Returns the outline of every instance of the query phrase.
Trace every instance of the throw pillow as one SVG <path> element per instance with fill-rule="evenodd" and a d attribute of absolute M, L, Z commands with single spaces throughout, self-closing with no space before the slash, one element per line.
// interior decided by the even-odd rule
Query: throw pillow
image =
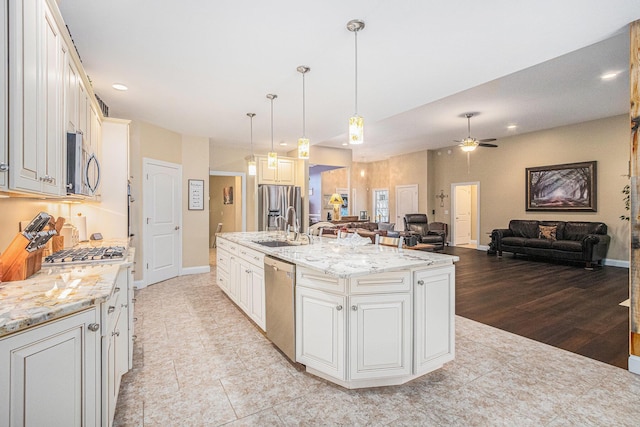
<path fill-rule="evenodd" d="M 395 223 L 389 223 L 381 222 L 379 223 L 378 224 L 378 228 L 379 230 L 390 231 L 394 231 L 394 229 Z"/>
<path fill-rule="evenodd" d="M 539 225 L 539 238 L 543 238 L 549 240 L 556 240 L 557 226 L 547 226 Z"/>

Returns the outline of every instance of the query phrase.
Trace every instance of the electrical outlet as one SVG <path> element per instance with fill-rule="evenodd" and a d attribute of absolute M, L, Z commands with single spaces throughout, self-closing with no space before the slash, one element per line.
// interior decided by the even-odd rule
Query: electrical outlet
<path fill-rule="evenodd" d="M 449 212 L 450 211 L 446 210 L 444 212 L 445 215 L 449 214 Z"/>

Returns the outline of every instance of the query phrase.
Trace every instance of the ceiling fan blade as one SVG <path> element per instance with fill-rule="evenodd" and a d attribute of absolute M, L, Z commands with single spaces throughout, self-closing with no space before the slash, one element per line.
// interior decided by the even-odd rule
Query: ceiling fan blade
<path fill-rule="evenodd" d="M 495 144 L 482 143 L 477 144 L 482 147 L 496 148 L 499 146 Z"/>
<path fill-rule="evenodd" d="M 478 142 L 489 142 L 496 141 L 496 138 L 488 138 L 484 139 L 479 139 Z"/>
<path fill-rule="evenodd" d="M 455 142 L 460 143 L 464 142 L 461 140 L 452 140 Z"/>

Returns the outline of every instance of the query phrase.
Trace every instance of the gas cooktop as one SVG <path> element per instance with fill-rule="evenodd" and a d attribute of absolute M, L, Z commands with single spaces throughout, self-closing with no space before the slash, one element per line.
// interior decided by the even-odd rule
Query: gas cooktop
<path fill-rule="evenodd" d="M 90 263 L 98 261 L 112 261 L 122 259 L 127 251 L 124 246 L 106 246 L 104 247 L 93 247 L 72 249 L 68 249 L 56 252 L 44 258 L 44 263 L 67 264 L 73 264 Z"/>

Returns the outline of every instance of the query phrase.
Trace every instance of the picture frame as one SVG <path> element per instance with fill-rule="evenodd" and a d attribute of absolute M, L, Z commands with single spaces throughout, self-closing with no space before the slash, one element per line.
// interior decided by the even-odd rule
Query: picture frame
<path fill-rule="evenodd" d="M 361 211 L 360 210 L 359 219 L 360 220 L 367 220 L 368 218 L 368 212 L 365 210 Z"/>
<path fill-rule="evenodd" d="M 233 186 L 228 186 L 223 188 L 223 204 L 228 205 L 233 204 L 234 202 L 234 197 Z"/>
<path fill-rule="evenodd" d="M 583 162 L 526 168 L 526 211 L 554 211 L 577 212 L 597 212 L 597 161 Z"/>
<path fill-rule="evenodd" d="M 190 179 L 188 181 L 188 210 L 204 210 L 204 180 Z"/>

